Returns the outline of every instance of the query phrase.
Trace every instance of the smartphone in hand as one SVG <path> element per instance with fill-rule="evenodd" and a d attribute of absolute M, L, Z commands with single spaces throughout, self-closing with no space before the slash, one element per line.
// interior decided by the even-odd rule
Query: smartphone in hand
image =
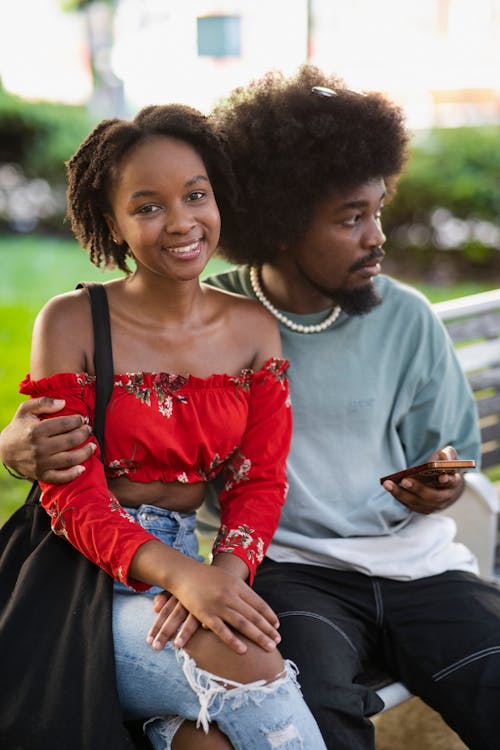
<path fill-rule="evenodd" d="M 404 477 L 413 477 L 423 483 L 439 485 L 436 478 L 441 474 L 446 473 L 451 474 L 457 471 L 464 471 L 470 469 L 474 469 L 476 465 L 474 460 L 441 460 L 439 461 L 432 461 L 417 465 L 380 478 L 381 485 L 388 480 L 398 485 Z"/>

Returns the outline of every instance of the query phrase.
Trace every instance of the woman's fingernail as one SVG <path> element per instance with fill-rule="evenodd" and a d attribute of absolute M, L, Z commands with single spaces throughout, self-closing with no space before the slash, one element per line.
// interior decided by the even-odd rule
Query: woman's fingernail
<path fill-rule="evenodd" d="M 411 489 L 412 485 L 412 483 L 411 481 L 407 479 L 404 479 L 401 481 L 401 485 L 406 489 Z"/>
<path fill-rule="evenodd" d="M 154 639 L 153 638 L 151 635 L 148 635 L 146 639 L 147 644 L 150 645 L 152 644 Z"/>
<path fill-rule="evenodd" d="M 153 649 L 156 650 L 161 650 L 163 646 L 159 640 L 154 640 L 152 644 Z"/>

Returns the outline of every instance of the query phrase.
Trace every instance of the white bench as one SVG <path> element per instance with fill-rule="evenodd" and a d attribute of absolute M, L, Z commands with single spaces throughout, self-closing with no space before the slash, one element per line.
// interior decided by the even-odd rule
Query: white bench
<path fill-rule="evenodd" d="M 500 289 L 435 304 L 434 309 L 445 325 L 453 341 L 461 364 L 475 395 L 480 423 L 482 446 L 482 470 L 488 470 L 500 466 Z M 453 517 L 457 524 L 457 540 L 467 545 L 477 557 L 481 575 L 487 579 L 500 578 L 500 563 L 498 531 L 499 494 L 495 486 L 484 473 L 477 472 L 466 475 L 466 489 L 458 502 L 446 511 L 446 515 Z M 394 707 L 411 697 L 411 692 L 400 682 L 394 682 L 388 677 L 380 673 L 370 675 L 369 684 L 374 685 L 385 704 L 384 711 Z"/>

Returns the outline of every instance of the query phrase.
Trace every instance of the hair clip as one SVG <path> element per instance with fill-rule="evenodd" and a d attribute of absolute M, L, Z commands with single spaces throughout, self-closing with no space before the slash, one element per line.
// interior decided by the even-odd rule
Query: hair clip
<path fill-rule="evenodd" d="M 315 86 L 311 89 L 311 93 L 320 96 L 328 97 L 332 97 L 337 96 L 337 92 L 330 88 L 321 86 Z"/>
<path fill-rule="evenodd" d="M 311 93 L 319 96 L 328 97 L 333 97 L 339 95 L 339 91 L 334 90 L 327 87 L 320 86 L 316 86 L 311 89 Z M 362 91 L 350 89 L 339 89 L 342 93 L 353 96 L 366 97 L 366 93 Z"/>

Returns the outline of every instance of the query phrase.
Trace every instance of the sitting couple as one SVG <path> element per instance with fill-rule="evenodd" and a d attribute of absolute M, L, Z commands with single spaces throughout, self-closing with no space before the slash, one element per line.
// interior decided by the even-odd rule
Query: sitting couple
<path fill-rule="evenodd" d="M 495 714 L 500 686 L 500 593 L 478 577 L 475 557 L 454 539 L 454 523 L 438 512 L 458 500 L 464 477 L 447 474 L 435 488 L 413 479 L 380 486 L 379 477 L 424 460 L 456 456 L 479 459 L 479 434 L 473 398 L 443 327 L 422 295 L 380 273 L 385 239 L 380 217 L 405 163 L 409 137 L 401 110 L 381 95 L 353 93 L 339 80 L 307 65 L 289 79 L 273 73 L 234 93 L 207 118 L 180 106 L 147 107 L 130 123 L 111 119 L 98 125 L 69 163 L 68 209 L 74 232 L 96 265 L 121 267 L 126 277 L 105 284 L 110 307 L 115 383 L 107 415 L 104 461 L 89 430 L 95 402 L 92 331 L 86 292 L 76 291 L 51 300 L 36 320 L 29 378 L 24 379 L 21 392 L 32 395 L 1 434 L 2 459 L 17 472 L 40 479 L 55 529 L 114 578 L 113 633 L 119 699 L 126 718 L 154 718 L 145 729 L 154 748 L 290 748 L 373 750 L 375 733 L 369 717 L 384 708 L 381 698 L 358 679 L 373 659 L 436 710 L 473 750 L 492 750 L 498 745 Z M 220 488 L 212 566 L 200 564 L 194 535 L 195 517 L 212 478 Z M 200 275 L 216 248 L 238 268 L 200 283 Z"/>

